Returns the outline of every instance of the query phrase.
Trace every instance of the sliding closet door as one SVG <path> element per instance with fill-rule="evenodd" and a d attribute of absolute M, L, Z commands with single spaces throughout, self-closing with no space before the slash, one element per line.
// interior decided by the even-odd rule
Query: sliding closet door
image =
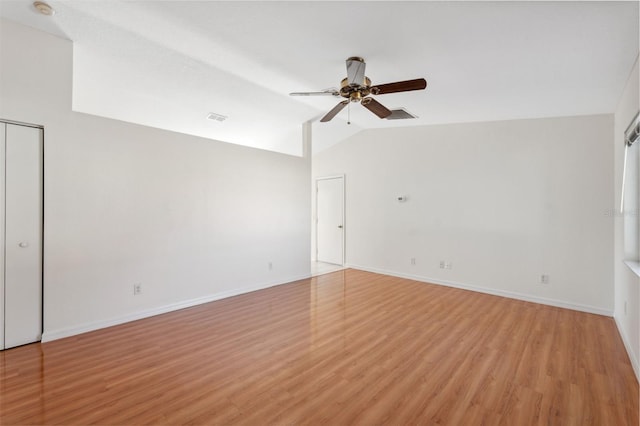
<path fill-rule="evenodd" d="M 42 147 L 43 142 L 42 129 L 17 125 L 7 124 L 5 135 L 5 214 L 4 311 L 4 347 L 8 348 L 41 340 L 42 330 Z"/>

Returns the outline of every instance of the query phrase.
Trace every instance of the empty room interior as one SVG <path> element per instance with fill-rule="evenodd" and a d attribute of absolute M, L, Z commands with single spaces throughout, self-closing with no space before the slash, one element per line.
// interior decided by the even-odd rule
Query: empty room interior
<path fill-rule="evenodd" d="M 344 1 L 167 1 L 1 0 L 0 5 L 0 401 L 0 424 L 258 424 L 639 425 L 640 361 L 640 73 L 638 64 L 640 7 L 639 1 Z"/>

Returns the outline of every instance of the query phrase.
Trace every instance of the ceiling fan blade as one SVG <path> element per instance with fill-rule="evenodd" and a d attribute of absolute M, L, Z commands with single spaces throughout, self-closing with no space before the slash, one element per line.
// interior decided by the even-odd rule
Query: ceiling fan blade
<path fill-rule="evenodd" d="M 364 107 L 368 109 L 380 118 L 385 118 L 389 116 L 392 112 L 383 105 L 374 99 L 370 97 L 366 97 L 362 99 L 361 103 Z"/>
<path fill-rule="evenodd" d="M 335 91 L 320 91 L 318 92 L 294 92 L 288 94 L 291 96 L 340 96 L 339 92 Z"/>
<path fill-rule="evenodd" d="M 347 76 L 347 81 L 349 85 L 356 86 L 363 86 L 365 82 L 365 72 L 366 64 L 362 58 L 358 57 L 351 57 L 346 60 Z"/>
<path fill-rule="evenodd" d="M 327 122 L 331 120 L 333 118 L 351 101 L 347 100 L 344 100 L 338 104 L 323 117 L 320 121 L 321 122 Z"/>
<path fill-rule="evenodd" d="M 424 90 L 427 86 L 427 81 L 423 78 L 417 79 L 397 82 L 378 85 L 371 87 L 371 93 L 375 95 L 392 93 L 409 91 L 418 90 Z"/>

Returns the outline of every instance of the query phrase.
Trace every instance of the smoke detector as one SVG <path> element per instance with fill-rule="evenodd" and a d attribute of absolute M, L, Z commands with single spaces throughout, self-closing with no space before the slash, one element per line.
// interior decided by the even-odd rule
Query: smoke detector
<path fill-rule="evenodd" d="M 44 15 L 48 16 L 52 16 L 56 13 L 54 9 L 48 4 L 44 2 L 40 1 L 36 1 L 32 4 L 38 12 Z"/>

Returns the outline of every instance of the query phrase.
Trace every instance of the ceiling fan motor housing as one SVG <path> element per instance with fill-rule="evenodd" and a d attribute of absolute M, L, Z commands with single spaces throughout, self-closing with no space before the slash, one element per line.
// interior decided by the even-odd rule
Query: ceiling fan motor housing
<path fill-rule="evenodd" d="M 363 98 L 368 95 L 372 93 L 371 86 L 370 88 L 371 82 L 368 77 L 364 77 L 364 85 L 350 84 L 349 85 L 348 78 L 344 78 L 341 82 L 341 87 L 339 92 L 341 96 L 350 100 L 353 102 L 359 102 Z"/>

